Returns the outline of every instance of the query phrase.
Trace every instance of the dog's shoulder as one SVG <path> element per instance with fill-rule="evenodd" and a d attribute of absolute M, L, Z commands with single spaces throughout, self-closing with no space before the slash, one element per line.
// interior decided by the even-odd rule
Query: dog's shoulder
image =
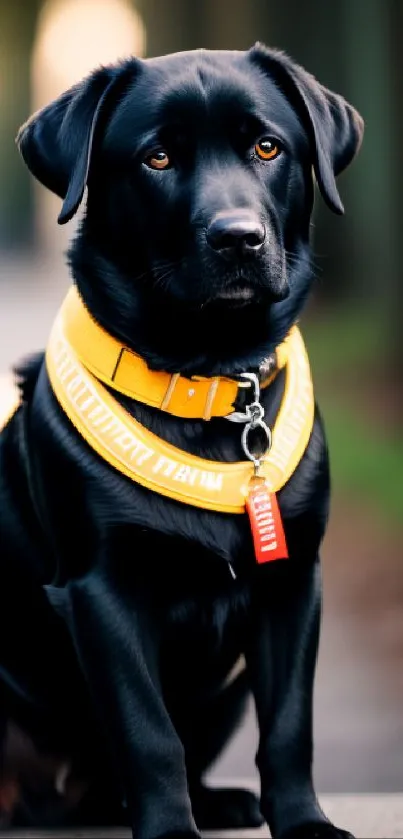
<path fill-rule="evenodd" d="M 22 402 L 29 402 L 33 395 L 42 365 L 44 361 L 44 352 L 37 352 L 29 355 L 16 364 L 13 369 L 15 379 L 20 395 Z"/>

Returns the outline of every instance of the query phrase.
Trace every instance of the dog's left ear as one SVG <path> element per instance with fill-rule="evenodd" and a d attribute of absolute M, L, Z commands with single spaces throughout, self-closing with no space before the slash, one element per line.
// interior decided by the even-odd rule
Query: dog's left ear
<path fill-rule="evenodd" d="M 68 90 L 57 99 L 33 115 L 20 129 L 16 141 L 23 158 L 31 173 L 45 186 L 64 200 L 58 219 L 59 225 L 68 222 L 75 214 L 82 200 L 87 181 L 93 150 L 95 133 L 101 118 L 111 100 L 115 101 L 127 77 L 134 77 L 134 61 L 126 66 L 101 67 L 81 82 Z"/>
<path fill-rule="evenodd" d="M 281 51 L 269 49 L 262 44 L 257 43 L 249 52 L 251 60 L 270 75 L 298 111 L 310 134 L 313 146 L 313 160 L 315 175 L 321 194 L 330 209 L 339 214 L 343 214 L 344 210 L 336 184 L 335 178 L 349 165 L 360 148 L 364 130 L 364 123 L 359 113 L 341 96 L 334 93 L 323 86 L 310 74 Z"/>

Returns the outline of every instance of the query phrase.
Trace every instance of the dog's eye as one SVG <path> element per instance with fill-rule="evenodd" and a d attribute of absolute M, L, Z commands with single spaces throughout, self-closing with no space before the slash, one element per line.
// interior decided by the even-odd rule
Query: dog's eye
<path fill-rule="evenodd" d="M 268 137 L 263 137 L 255 146 L 255 152 L 258 157 L 262 160 L 268 161 L 273 159 L 279 155 L 280 149 L 278 145 L 272 138 Z"/>
<path fill-rule="evenodd" d="M 168 155 L 162 148 L 147 157 L 145 160 L 145 163 L 149 168 L 161 170 L 165 169 L 169 167 L 171 163 Z"/>

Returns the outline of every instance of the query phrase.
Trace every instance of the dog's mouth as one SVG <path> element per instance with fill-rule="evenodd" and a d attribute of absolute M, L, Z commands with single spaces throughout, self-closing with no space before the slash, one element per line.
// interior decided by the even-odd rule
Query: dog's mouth
<path fill-rule="evenodd" d="M 261 306 L 270 306 L 287 296 L 287 287 L 284 278 L 275 271 L 271 273 L 267 269 L 263 275 L 261 270 L 248 271 L 239 267 L 223 273 L 207 267 L 201 272 L 191 264 L 183 263 L 178 272 L 176 265 L 169 265 L 166 271 L 155 277 L 154 290 L 162 292 L 166 305 L 170 301 L 182 303 L 189 309 L 205 313 L 217 311 L 223 313 L 245 308 L 252 309 Z M 189 288 L 189 277 L 195 279 Z"/>
<path fill-rule="evenodd" d="M 219 305 L 222 304 L 239 307 L 252 304 L 260 299 L 263 290 L 260 279 L 257 278 L 255 274 L 245 271 L 240 268 L 236 269 L 217 279 L 214 290 L 210 294 L 210 303 Z"/>
<path fill-rule="evenodd" d="M 202 305 L 202 308 L 215 309 L 219 309 L 225 311 L 250 307 L 248 308 L 264 305 L 270 305 L 284 298 L 287 294 L 286 290 L 280 293 L 267 286 L 242 283 L 238 282 L 226 285 L 215 290 Z"/>
<path fill-rule="evenodd" d="M 271 270 L 269 265 L 264 266 L 260 265 L 246 265 L 232 266 L 232 269 L 214 277 L 214 284 L 207 293 L 209 297 L 209 303 L 218 306 L 226 306 L 232 308 L 261 305 L 270 305 L 283 297 L 286 290 L 285 278 L 275 265 Z"/>
<path fill-rule="evenodd" d="M 216 299 L 230 301 L 238 303 L 245 303 L 249 302 L 256 297 L 256 290 L 250 287 L 238 285 L 233 285 L 235 286 L 223 288 L 217 292 Z"/>

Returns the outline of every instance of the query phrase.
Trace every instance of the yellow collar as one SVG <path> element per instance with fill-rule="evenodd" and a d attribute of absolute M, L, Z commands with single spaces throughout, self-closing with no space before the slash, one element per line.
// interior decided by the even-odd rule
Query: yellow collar
<path fill-rule="evenodd" d="M 199 458 L 178 449 L 150 432 L 132 417 L 103 386 L 99 379 L 105 380 L 106 357 L 111 363 L 119 345 L 102 330 L 104 345 L 100 344 L 98 327 L 90 331 L 99 348 L 103 346 L 102 363 L 98 365 L 95 353 L 91 352 L 92 365 L 84 364 L 76 347 L 77 342 L 81 350 L 91 347 L 88 316 L 83 319 L 83 308 L 77 305 L 77 296 L 70 293 L 53 325 L 46 353 L 46 364 L 52 387 L 61 406 L 80 434 L 105 461 L 137 483 L 161 494 L 193 506 L 229 513 L 244 513 L 254 466 L 250 461 L 225 463 Z M 305 451 L 312 430 L 314 414 L 314 399 L 308 359 L 299 330 L 294 326 L 287 339 L 287 358 L 284 395 L 272 433 L 272 446 L 262 463 L 261 474 L 269 491 L 275 493 L 289 480 Z M 152 374 L 153 402 L 142 393 L 136 397 L 149 404 L 158 405 L 154 384 L 166 374 Z M 112 364 L 107 382 L 116 387 L 116 375 Z M 73 322 L 72 312 L 79 313 L 80 330 Z M 140 370 L 142 361 L 136 355 L 133 369 Z M 128 365 L 132 364 L 130 352 L 127 356 Z M 83 342 L 84 324 L 88 331 Z M 181 405 L 175 404 L 175 414 Z"/>
<path fill-rule="evenodd" d="M 62 307 L 63 313 L 64 334 L 81 362 L 96 378 L 113 389 L 140 402 L 186 419 L 201 419 L 208 420 L 212 417 L 223 417 L 235 412 L 234 404 L 240 388 L 247 386 L 244 382 L 225 377 L 206 378 L 202 377 L 185 378 L 178 373 L 172 374 L 150 370 L 145 361 L 104 330 L 92 317 L 83 303 L 75 286 L 71 286 Z M 285 364 L 288 352 L 287 340 L 276 349 L 275 370 L 266 378 L 260 387 L 266 387 Z"/>

